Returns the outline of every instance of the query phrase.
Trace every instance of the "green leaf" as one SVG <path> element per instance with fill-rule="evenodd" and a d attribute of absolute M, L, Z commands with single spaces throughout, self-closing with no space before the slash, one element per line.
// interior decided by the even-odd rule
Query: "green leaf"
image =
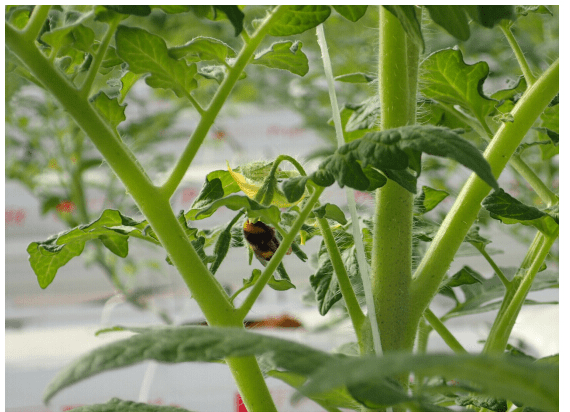
<path fill-rule="evenodd" d="M 107 96 L 102 90 L 94 96 L 89 101 L 95 106 L 97 110 L 109 123 L 115 130 L 121 122 L 126 120 L 125 112 L 126 104 L 120 105 L 117 99 L 112 99 Z"/>
<path fill-rule="evenodd" d="M 418 46 L 422 52 L 426 48 L 421 30 L 421 25 L 417 18 L 416 10 L 415 6 L 409 5 L 404 5 L 400 6 L 394 5 L 383 5 L 388 11 L 398 18 L 404 30 L 410 39 Z"/>
<path fill-rule="evenodd" d="M 360 104 L 356 105 L 345 105 L 344 108 L 353 111 L 345 126 L 345 132 L 351 132 L 359 130 L 366 130 L 376 128 L 380 114 L 380 106 L 377 98 L 373 97 L 367 99 Z"/>
<path fill-rule="evenodd" d="M 187 65 L 184 61 L 174 59 L 169 56 L 165 42 L 162 38 L 142 29 L 123 26 L 119 26 L 115 35 L 116 41 L 117 53 L 123 60 L 129 64 L 129 70 L 138 74 L 151 73 L 145 80 L 150 87 L 157 88 L 170 89 L 179 97 L 187 96 L 191 91 L 197 87 L 197 83 L 194 77 L 197 72 L 197 66 L 193 64 Z"/>
<path fill-rule="evenodd" d="M 466 15 L 466 11 L 463 6 L 453 5 L 426 5 L 424 6 L 428 11 L 431 18 L 434 22 L 442 27 L 450 34 L 459 40 L 464 41 L 468 40 L 470 35 L 469 22 Z"/>
<path fill-rule="evenodd" d="M 219 39 L 199 36 L 193 39 L 186 44 L 168 49 L 169 55 L 175 59 L 183 58 L 187 61 L 195 62 L 213 60 L 226 65 L 226 59 L 235 57 L 236 55 L 235 51 L 228 45 Z"/>
<path fill-rule="evenodd" d="M 150 5 L 151 9 L 153 9 L 157 8 L 163 11 L 168 14 L 174 14 L 183 13 L 187 12 L 191 10 L 191 6 L 183 5 Z"/>
<path fill-rule="evenodd" d="M 422 186 L 422 192 L 415 197 L 414 201 L 415 213 L 420 214 L 420 215 L 428 212 L 432 210 L 442 201 L 449 196 L 448 192 L 441 190 L 434 189 L 427 186 Z"/>
<path fill-rule="evenodd" d="M 457 299 L 449 294 L 449 288 L 441 288 L 440 293 L 446 291 L 444 295 L 450 297 L 456 301 L 456 306 L 447 312 L 441 319 L 443 321 L 455 317 L 485 312 L 498 309 L 502 302 L 488 303 L 497 299 L 503 299 L 506 289 L 497 275 L 487 279 L 471 269 L 465 272 L 462 268 L 458 277 L 465 283 L 458 285 L 465 297 L 463 302 L 459 303 Z M 538 272 L 531 287 L 531 291 L 535 291 L 558 287 L 558 273 Z M 516 269 L 503 268 L 503 272 L 511 281 Z M 469 276 L 477 280 L 473 283 L 465 282 Z M 526 300 L 524 304 L 538 304 L 535 302 Z M 543 302 L 549 304 L 553 302 Z"/>
<path fill-rule="evenodd" d="M 502 5 L 498 6 L 486 5 L 473 6 L 464 6 L 472 18 L 481 25 L 488 28 L 492 28 L 503 19 L 512 20 L 516 18 L 514 11 L 514 6 L 510 5 Z"/>
<path fill-rule="evenodd" d="M 196 215 L 201 211 L 211 206 L 213 202 L 221 198 L 240 191 L 240 188 L 231 176 L 229 172 L 224 170 L 218 170 L 209 173 L 206 177 L 206 180 L 200 192 L 194 201 L 190 209 L 186 214 L 186 218 L 190 220 L 196 220 Z"/>
<path fill-rule="evenodd" d="M 320 314 L 324 316 L 332 306 L 342 298 L 342 294 L 326 247 L 323 240 L 318 253 L 318 266 L 315 274 L 311 275 L 309 279 L 311 286 L 315 294 Z M 354 290 L 363 290 L 356 257 L 356 251 L 354 244 L 353 236 L 346 232 L 340 230 L 334 232 L 335 238 L 340 251 L 342 260 L 351 281 Z"/>
<path fill-rule="evenodd" d="M 496 190 L 498 186 L 489 165 L 479 151 L 471 144 L 449 129 L 426 125 L 422 126 L 413 125 L 377 132 L 369 133 L 359 139 L 339 147 L 332 156 L 328 157 L 310 177 L 316 183 L 320 185 L 328 183 L 334 178 L 341 187 L 348 186 L 357 190 L 370 190 L 372 168 L 382 171 L 405 188 L 415 193 L 415 186 L 410 187 L 410 174 L 405 175 L 400 173 L 409 166 L 409 156 L 416 162 L 416 153 L 423 152 L 432 155 L 451 158 L 477 173 L 479 177 Z"/>
<path fill-rule="evenodd" d="M 74 407 L 73 410 L 77 412 L 121 412 L 125 411 L 134 412 L 191 412 L 186 409 L 181 408 L 177 406 L 155 405 L 156 404 L 139 403 L 131 401 L 127 401 L 116 398 L 114 398 L 103 404 L 97 404 Z"/>
<path fill-rule="evenodd" d="M 329 17 L 331 11 L 329 6 L 321 5 L 293 5 L 288 7 L 286 11 L 278 21 L 273 25 L 269 31 L 269 34 L 273 36 L 288 36 L 302 33 L 307 30 L 311 29 L 323 22 Z"/>
<path fill-rule="evenodd" d="M 455 399 L 455 403 L 460 406 L 473 406 L 479 408 L 485 408 L 497 412 L 507 412 L 508 408 L 507 403 L 504 399 L 497 399 L 492 397 L 476 395 L 469 395 L 465 396 L 460 396 Z"/>
<path fill-rule="evenodd" d="M 127 241 L 128 231 L 143 229 L 144 222 L 138 222 L 123 215 L 118 210 L 106 209 L 96 221 L 60 233 L 42 242 L 31 242 L 27 249 L 30 264 L 36 275 L 40 286 L 45 289 L 54 279 L 59 268 L 63 266 L 74 257 L 80 255 L 83 251 L 86 240 L 101 239 L 106 247 L 114 253 L 121 257 L 126 257 L 128 253 L 128 246 Z"/>
<path fill-rule="evenodd" d="M 555 212 L 551 215 L 531 206 L 527 206 L 500 189 L 501 190 L 495 191 L 484 199 L 482 203 L 483 207 L 490 212 L 490 216 L 506 224 L 510 224 L 521 223 L 527 225 L 531 225 L 548 234 L 557 229 L 558 223 L 558 216 Z"/>
<path fill-rule="evenodd" d="M 208 207 L 197 213 L 195 217 L 196 220 L 211 216 L 217 209 L 223 206 L 236 211 L 244 208 L 249 218 L 257 218 L 264 217 L 271 222 L 280 222 L 280 213 L 279 208 L 274 205 L 267 207 L 262 205 L 246 196 L 235 195 L 231 195 L 215 201 Z"/>
<path fill-rule="evenodd" d="M 310 399 L 323 407 L 326 411 L 338 411 L 338 408 L 344 408 L 356 410 L 360 408 L 361 404 L 355 401 L 345 388 L 339 388 L 328 392 L 320 394 L 314 394 L 310 396 Z M 304 376 L 290 372 L 274 370 L 268 370 L 265 375 L 281 380 L 292 387 L 296 389 L 300 388 L 307 380 Z"/>
<path fill-rule="evenodd" d="M 220 233 L 214 249 L 214 253 L 215 259 L 212 263 L 210 267 L 210 273 L 215 274 L 217 270 L 226 256 L 231 244 L 232 236 L 231 230 L 232 226 L 228 225 L 226 229 Z"/>
<path fill-rule="evenodd" d="M 72 47 L 86 53 L 90 53 L 94 44 L 95 34 L 92 29 L 82 24 L 84 22 L 90 17 L 86 14 L 72 23 L 52 30 L 44 33 L 41 37 L 41 40 L 49 45 L 56 50 L 64 54 L 68 48 Z"/>
<path fill-rule="evenodd" d="M 338 76 L 335 77 L 335 80 L 343 82 L 352 83 L 368 83 L 373 81 L 376 80 L 376 77 L 368 75 L 368 74 L 357 72 L 359 73 L 354 73 L 346 74 Z"/>
<path fill-rule="evenodd" d="M 368 5 L 333 5 L 332 7 L 341 15 L 348 20 L 352 22 L 355 22 L 362 18 L 366 12 Z"/>
<path fill-rule="evenodd" d="M 332 359 L 310 376 L 308 382 L 299 390 L 304 394 L 322 393 L 346 384 L 349 388 L 364 385 L 369 388 L 370 397 L 376 396 L 373 387 L 381 390 L 385 385 L 385 377 L 406 374 L 412 371 L 423 376 L 443 376 L 447 379 L 456 379 L 474 383 L 481 393 L 523 403 L 527 406 L 558 409 L 558 367 L 550 365 L 541 365 L 524 360 L 511 357 L 484 355 L 435 355 L 391 354 L 383 357 L 369 356 Z"/>
<path fill-rule="evenodd" d="M 271 45 L 270 48 L 256 55 L 254 59 L 250 62 L 253 64 L 258 64 L 266 66 L 266 67 L 290 71 L 292 73 L 303 77 L 309 70 L 309 66 L 307 56 L 301 51 L 302 43 L 298 41 L 285 41 L 281 42 L 276 42 Z"/>
<path fill-rule="evenodd" d="M 328 203 L 317 208 L 313 209 L 313 213 L 320 218 L 325 218 L 333 220 L 343 225 L 348 224 L 345 216 L 341 209 L 335 204 Z"/>
<path fill-rule="evenodd" d="M 515 5 L 515 12 L 517 16 L 526 16 L 530 13 L 545 14 L 550 14 L 550 16 L 554 16 L 553 15 L 552 11 L 545 6 L 543 5 Z"/>
<path fill-rule="evenodd" d="M 123 328 L 123 330 L 141 333 L 131 337 L 99 347 L 78 359 L 57 374 L 50 383 L 43 396 L 45 404 L 61 390 L 87 378 L 102 372 L 129 366 L 149 359 L 164 363 L 177 363 L 195 361 L 205 362 L 216 361 L 231 356 L 236 357 L 265 354 L 279 368 L 306 376 L 333 357 L 325 352 L 291 341 L 249 332 L 239 328 L 221 328 L 197 326 L 179 327 Z"/>
<path fill-rule="evenodd" d="M 146 5 L 107 5 L 103 7 L 118 13 L 139 16 L 146 16 L 150 15 L 151 11 L 150 6 Z"/>
<path fill-rule="evenodd" d="M 486 116 L 493 111 L 496 101 L 485 96 L 483 92 L 483 84 L 489 73 L 489 65 L 485 62 L 479 62 L 473 65 L 467 65 L 464 61 L 461 51 L 452 49 L 445 49 L 431 54 L 422 63 L 420 67 L 420 80 L 421 92 L 427 97 L 443 104 L 452 106 L 458 105 L 483 123 Z"/>
<path fill-rule="evenodd" d="M 297 202 L 304 195 L 306 183 L 310 177 L 304 176 L 299 176 L 301 177 L 296 177 L 285 180 L 282 185 L 282 189 L 288 201 L 292 203 Z"/>

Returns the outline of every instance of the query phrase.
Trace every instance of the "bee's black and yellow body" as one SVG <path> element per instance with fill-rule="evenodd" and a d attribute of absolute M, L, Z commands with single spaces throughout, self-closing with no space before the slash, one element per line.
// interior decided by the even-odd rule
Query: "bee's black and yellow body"
<path fill-rule="evenodd" d="M 263 263 L 269 261 L 279 246 L 280 242 L 275 235 L 275 229 L 259 221 L 252 223 L 247 219 L 243 226 L 244 236 L 251 247 L 257 258 Z"/>

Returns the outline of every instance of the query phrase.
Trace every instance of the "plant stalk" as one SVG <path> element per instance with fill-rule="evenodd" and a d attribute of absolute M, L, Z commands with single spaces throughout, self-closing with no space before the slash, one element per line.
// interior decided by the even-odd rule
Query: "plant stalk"
<path fill-rule="evenodd" d="M 98 114 L 95 109 L 69 81 L 49 63 L 33 43 L 31 44 L 10 25 L 6 24 L 6 44 L 20 59 L 44 86 L 48 90 L 52 93 L 63 107 L 86 133 L 125 186 L 141 211 L 145 215 L 204 314 L 208 323 L 213 326 L 224 326 L 243 327 L 242 320 L 235 310 L 223 288 L 207 269 L 192 246 L 184 230 L 176 218 L 169 203 L 168 196 L 154 186 L 132 153 L 119 138 L 116 132 Z M 234 377 L 240 392 L 250 412 L 277 411 L 255 358 L 251 356 L 242 358 L 227 358 L 226 361 Z"/>
<path fill-rule="evenodd" d="M 356 206 L 354 191 L 347 187 L 345 189 L 352 225 L 353 236 L 357 255 L 357 260 L 364 289 L 369 321 L 373 344 L 373 348 L 370 348 L 363 336 L 363 327 L 368 327 L 359 318 L 362 313 L 359 305 L 357 303 L 358 310 L 353 308 L 351 318 L 359 341 L 361 353 L 368 353 L 373 351 L 378 355 L 382 355 L 382 349 L 380 336 L 380 332 L 375 314 L 376 312 L 370 277 L 370 272 L 368 264 L 366 260 L 364 248 Z M 317 27 L 317 36 L 321 51 L 323 64 L 328 87 L 337 141 L 337 148 L 345 144 L 339 108 L 334 85 L 334 81 L 331 62 L 323 26 L 322 24 Z M 351 299 L 354 294 L 349 280 L 345 286 L 350 288 L 350 290 L 342 290 L 341 281 L 338 273 L 347 272 L 341 259 L 338 271 L 335 266 L 335 272 L 348 309 L 349 305 L 347 299 Z M 326 245 L 332 260 L 331 249 L 325 241 Z M 328 224 L 325 219 L 324 223 Z"/>
<path fill-rule="evenodd" d="M 412 349 L 416 333 L 416 324 L 410 327 L 409 318 L 410 291 L 412 267 L 412 233 L 413 195 L 393 181 L 388 180 L 387 184 L 377 190 L 376 195 L 372 257 L 372 286 L 383 351 L 406 350 Z M 416 99 L 410 93 L 411 72 L 408 72 L 408 56 L 409 50 L 406 35 L 398 19 L 383 7 L 380 7 L 380 45 L 378 71 L 380 104 L 381 110 L 380 120 L 382 131 L 414 123 Z"/>
<path fill-rule="evenodd" d="M 412 288 L 412 310 L 415 321 L 419 321 L 423 313 L 437 292 L 439 286 L 467 232 L 474 222 L 481 207 L 481 202 L 488 194 L 491 188 L 473 173 L 460 192 L 453 206 L 440 227 L 438 232 L 415 272 Z M 498 177 L 522 140 L 534 122 L 547 106 L 559 90 L 559 61 L 557 60 L 549 68 L 527 91 L 519 101 L 512 112 L 514 121 L 503 124 L 497 132 L 485 151 L 484 156 L 490 165 L 495 177 Z"/>
<path fill-rule="evenodd" d="M 237 58 L 233 67 L 229 69 L 222 83 L 217 90 L 212 100 L 207 109 L 203 112 L 200 120 L 187 145 L 167 180 L 162 186 L 160 190 L 169 198 L 173 195 L 202 144 L 206 136 L 239 77 L 243 71 L 274 22 L 278 20 L 286 10 L 288 6 L 277 6 L 266 19 L 244 46 Z"/>

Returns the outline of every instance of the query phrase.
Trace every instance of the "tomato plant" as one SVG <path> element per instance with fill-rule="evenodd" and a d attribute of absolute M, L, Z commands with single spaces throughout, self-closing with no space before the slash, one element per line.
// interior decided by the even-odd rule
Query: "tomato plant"
<path fill-rule="evenodd" d="M 66 136 L 57 139 L 65 156 L 67 196 L 44 193 L 43 207 L 60 211 L 71 229 L 28 246 L 29 260 L 42 289 L 52 284 L 59 268 L 83 252 L 86 241 L 97 242 L 97 260 L 118 288 L 123 288 L 104 250 L 126 259 L 131 238 L 163 248 L 202 311 L 209 326 L 114 327 L 136 333 L 132 337 L 96 349 L 62 370 L 45 391 L 46 402 L 62 389 L 98 373 L 151 359 L 163 362 L 224 361 L 232 373 L 249 412 L 276 410 L 264 379 L 274 375 L 327 409 L 449 410 L 451 404 L 491 410 L 558 410 L 558 355 L 536 360 L 515 351 L 508 341 L 518 315 L 530 291 L 558 286 L 557 274 L 543 268 L 558 237 L 557 155 L 558 151 L 558 87 L 557 32 L 548 29 L 554 13 L 546 6 L 319 6 L 258 7 L 218 6 L 7 6 L 6 15 L 7 74 L 22 77 L 7 88 L 8 100 L 25 99 L 18 91 L 24 81 L 34 84 L 52 97 L 31 106 L 51 119 L 64 118 L 52 126 Z M 263 76 L 268 67 L 301 77 L 302 98 L 278 92 L 288 78 L 280 76 L 273 103 L 294 104 L 306 115 L 307 125 L 321 131 L 327 145 L 312 157 L 321 159 L 314 167 L 284 153 L 272 159 L 211 171 L 190 209 L 176 214 L 170 202 L 225 103 L 235 94 L 261 103 L 271 98 L 271 89 Z M 310 281 L 321 315 L 342 303 L 356 336 L 354 354 L 332 354 L 301 344 L 244 330 L 243 321 L 266 286 L 283 292 L 293 287 L 282 260 L 288 253 L 307 261 L 303 246 L 310 238 L 321 239 L 316 270 Z M 93 221 L 85 208 L 84 171 L 105 163 L 145 218 L 133 219 L 126 210 L 106 209 Z M 479 234 L 480 223 L 514 225 L 530 236 L 527 254 L 513 274 L 500 268 L 486 248 L 490 240 Z M 8 139 L 9 148 L 24 147 L 21 157 L 8 165 L 9 176 L 37 189 L 38 164 L 29 160 L 43 144 L 41 133 L 8 109 L 9 124 L 27 133 L 27 140 Z M 480 354 L 469 354 L 444 324 L 448 318 L 499 309 Z M 245 246 L 263 263 L 231 297 L 214 276 L 231 247 Z M 169 168 L 155 149 L 176 115 L 189 105 L 200 118 L 182 152 Z M 142 80 L 174 104 L 165 116 L 128 122 L 125 110 L 135 83 Z M 330 53 L 359 41 L 357 29 L 366 16 L 378 25 L 376 53 L 357 53 L 350 65 Z M 468 267 L 450 276 L 447 271 L 463 243 L 471 244 L 489 263 L 493 276 L 484 276 Z M 496 73 L 516 79 L 506 89 L 485 84 L 490 70 L 488 62 L 465 63 L 465 55 L 499 55 L 500 46 L 517 58 L 498 62 Z M 472 170 L 440 224 L 425 216 L 455 190 L 451 180 L 456 165 Z M 211 217 L 221 206 L 237 212 L 232 220 L 215 230 L 198 230 L 193 222 Z M 508 164 L 527 189 L 517 200 L 497 180 Z M 434 329 L 456 354 L 426 354 L 427 335 Z M 345 190 L 348 211 L 320 199 L 326 188 L 336 184 Z M 376 196 L 371 217 L 357 211 L 355 190 Z M 444 316 L 435 316 L 429 305 L 439 293 L 457 304 Z M 144 409 L 145 405 L 113 400 L 105 410 Z M 346 32 L 324 35 L 333 19 L 345 19 Z M 361 103 L 338 106 L 337 91 L 343 96 L 364 96 Z M 297 37 L 316 48 L 322 59 L 309 59 Z M 431 40 L 421 25 L 446 33 Z M 80 218 L 61 212 L 63 205 L 77 207 Z M 542 36 L 520 30 L 541 23 Z M 156 162 L 141 163 L 142 153 L 153 153 Z M 327 90 L 315 86 L 315 80 L 324 75 Z M 44 164 L 55 170 L 60 164 L 46 157 Z M 159 138 L 152 124 L 164 121 Z M 175 26 L 187 20 L 188 32 Z M 346 73 L 334 77 L 337 64 Z M 135 138 L 129 142 L 123 124 Z M 272 38 L 286 37 L 262 48 Z M 130 302 L 142 305 L 133 295 Z"/>

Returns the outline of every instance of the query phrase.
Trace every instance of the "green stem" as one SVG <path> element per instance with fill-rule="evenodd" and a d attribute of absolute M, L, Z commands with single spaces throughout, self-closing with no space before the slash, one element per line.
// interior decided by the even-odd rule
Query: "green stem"
<path fill-rule="evenodd" d="M 347 272 L 342 259 L 338 246 L 335 241 L 334 236 L 326 218 L 316 218 L 324 240 L 338 283 L 341 292 L 349 315 L 357 336 L 359 345 L 362 353 L 366 352 L 365 344 L 362 333 L 362 326 L 365 320 L 365 317 L 361 309 L 353 289 Z"/>
<path fill-rule="evenodd" d="M 80 88 L 81 93 L 85 98 L 89 97 L 92 85 L 99 70 L 100 66 L 107 51 L 109 45 L 115 33 L 116 29 L 119 24 L 120 20 L 118 18 L 113 20 L 108 24 L 108 28 L 100 44 L 96 54 L 92 62 L 87 75 L 83 83 Z"/>
<path fill-rule="evenodd" d="M 169 202 L 169 196 L 154 186 L 149 178 L 126 145 L 120 140 L 117 134 L 97 113 L 95 109 L 68 80 L 61 75 L 39 51 L 34 44 L 29 42 L 10 25 L 6 23 L 6 44 L 20 59 L 44 86 L 48 90 L 54 95 L 61 105 L 85 132 L 89 137 L 121 181 L 151 225 L 205 316 L 208 323 L 213 326 L 225 326 L 242 327 L 243 318 L 235 310 L 223 288 L 207 269 L 192 246 L 185 232 L 173 212 Z M 226 362 L 233 375 L 239 390 L 250 412 L 263 411 L 276 411 L 275 407 L 255 358 L 251 356 L 242 358 L 227 358 Z"/>
<path fill-rule="evenodd" d="M 533 75 L 528 63 L 516 39 L 510 29 L 511 22 L 506 21 L 508 20 L 504 20 L 499 26 L 507 39 L 516 57 L 523 74 L 525 78 L 526 82 L 529 87 L 536 82 L 536 77 Z"/>
<path fill-rule="evenodd" d="M 36 5 L 33 10 L 29 20 L 25 27 L 22 31 L 22 34 L 27 41 L 34 43 L 40 31 L 44 24 L 47 17 L 52 6 L 50 5 Z"/>
<path fill-rule="evenodd" d="M 467 352 L 463 347 L 457 340 L 454 335 L 450 332 L 441 320 L 428 308 L 424 313 L 424 317 L 438 334 L 441 336 L 444 341 L 455 353 L 461 354 Z"/>
<path fill-rule="evenodd" d="M 490 333 L 483 350 L 484 353 L 502 353 L 505 349 L 509 338 L 519 313 L 529 292 L 535 277 L 558 236 L 558 232 L 548 235 L 538 232 L 535 241 L 529 250 L 528 256 L 532 256 L 524 260 L 517 276 L 523 276 L 520 282 L 513 282 L 512 285 L 517 287 L 513 294 L 504 311 L 501 309 L 491 329 Z M 530 266 L 526 267 L 525 263 L 531 259 Z M 509 297 L 508 293 L 505 300 Z"/>
<path fill-rule="evenodd" d="M 409 324 L 409 305 L 412 264 L 412 233 L 413 195 L 389 179 L 387 184 L 377 190 L 376 200 L 372 254 L 372 286 L 383 351 L 402 350 L 411 350 L 415 339 L 417 322 L 414 326 Z M 409 50 L 405 33 L 398 19 L 384 8 L 380 6 L 380 47 L 378 69 L 379 89 L 381 113 L 381 129 L 385 130 L 413 123 L 415 110 L 410 109 L 411 104 L 415 106 L 415 96 L 411 96 L 409 84 L 411 73 L 407 72 Z"/>
<path fill-rule="evenodd" d="M 437 292 L 439 285 L 451 263 L 467 232 L 474 222 L 480 209 L 482 200 L 488 195 L 491 188 L 473 173 L 462 189 L 450 211 L 447 215 L 433 241 L 416 270 L 412 286 L 412 307 L 413 317 L 418 321 Z M 557 59 L 550 67 L 526 92 L 512 111 L 514 121 L 503 124 L 489 144 L 484 155 L 496 177 L 498 177 L 522 140 L 532 125 L 558 91 L 559 75 L 559 62 Z"/>
<path fill-rule="evenodd" d="M 262 274 L 240 307 L 237 311 L 238 317 L 243 320 L 250 310 L 279 264 L 282 260 L 308 216 L 325 188 L 317 186 L 315 190 L 304 206 L 299 215 L 288 232 L 284 237 L 279 247 L 265 268 Z"/>
<path fill-rule="evenodd" d="M 228 71 L 224 80 L 216 92 L 209 106 L 202 114 L 202 116 L 187 145 L 167 180 L 159 190 L 169 198 L 173 195 L 185 174 L 218 114 L 238 79 L 253 55 L 255 51 L 275 21 L 279 19 L 286 10 L 287 6 L 277 6 L 265 20 L 250 39 L 244 46 L 238 56 L 233 67 Z"/>
<path fill-rule="evenodd" d="M 348 206 L 351 217 L 353 236 L 357 255 L 357 260 L 364 289 L 367 309 L 369 316 L 370 328 L 372 335 L 373 351 L 380 356 L 382 352 L 381 341 L 376 316 L 371 315 L 376 313 L 368 264 L 366 260 L 357 211 L 355 198 L 353 190 L 347 187 L 345 191 Z M 322 24 L 317 27 L 317 36 L 321 51 L 323 64 L 330 98 L 333 118 L 337 140 L 337 146 L 339 147 L 345 144 L 339 107 L 335 89 L 331 62 L 326 41 L 324 30 L 324 26 Z M 361 353 L 368 353 L 372 351 L 365 339 L 361 336 L 365 331 L 360 327 L 361 323 L 355 323 L 355 318 L 351 316 L 359 341 Z M 358 311 L 353 309 L 356 318 L 358 318 L 357 312 L 362 312 L 358 304 Z M 347 273 L 341 259 L 339 262 L 343 267 L 344 272 Z M 327 244 L 327 248 L 330 255 L 330 249 Z M 335 273 L 340 273 L 335 269 Z M 353 295 L 354 291 L 349 292 Z M 343 296 L 346 296 L 343 291 Z"/>
<path fill-rule="evenodd" d="M 481 254 L 487 261 L 491 266 L 505 287 L 506 288 L 510 287 L 509 286 L 510 282 L 506 277 L 502 271 L 487 252 L 484 245 L 480 245 L 476 246 L 474 244 L 474 246 Z"/>

